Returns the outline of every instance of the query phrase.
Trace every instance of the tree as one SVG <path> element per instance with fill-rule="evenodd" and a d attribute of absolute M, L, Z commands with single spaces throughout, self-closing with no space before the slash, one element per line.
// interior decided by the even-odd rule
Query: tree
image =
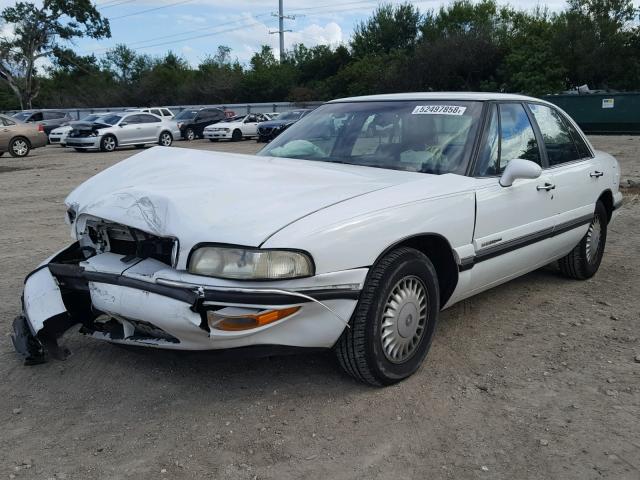
<path fill-rule="evenodd" d="M 390 4 L 383 5 L 377 8 L 372 17 L 356 26 L 351 41 L 351 46 L 354 57 L 361 58 L 367 55 L 389 53 L 394 50 L 412 50 L 418 39 L 419 27 L 421 20 L 421 15 L 417 8 L 408 3 L 395 6 Z"/>
<path fill-rule="evenodd" d="M 127 85 L 137 80 L 147 71 L 152 67 L 153 60 L 148 55 L 140 55 L 126 45 L 122 44 L 118 44 L 114 48 L 107 50 L 104 58 L 102 61 L 104 68 L 112 74 L 119 83 Z"/>
<path fill-rule="evenodd" d="M 13 28 L 13 33 L 0 38 L 0 77 L 8 84 L 20 101 L 21 108 L 31 107 L 33 99 L 37 97 L 39 90 L 36 64 L 38 60 L 64 52 L 62 42 L 85 36 L 93 38 L 110 37 L 110 29 L 108 20 L 102 17 L 90 0 L 44 0 L 41 7 L 27 2 L 18 2 L 14 6 L 5 8 L 0 15 L 0 19 Z"/>

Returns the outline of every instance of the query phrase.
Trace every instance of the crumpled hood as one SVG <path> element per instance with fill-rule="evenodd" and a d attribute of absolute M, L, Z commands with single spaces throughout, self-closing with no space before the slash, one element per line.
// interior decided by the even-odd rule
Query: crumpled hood
<path fill-rule="evenodd" d="M 159 236 L 171 236 L 179 239 L 182 254 L 186 254 L 196 243 L 209 242 L 258 246 L 274 233 L 291 223 L 320 209 L 375 190 L 422 178 L 422 174 L 310 161 L 202 151 L 180 148 L 154 147 L 108 168 L 77 187 L 66 199 L 67 206 L 76 210 L 77 215 L 87 214 L 140 229 Z"/>

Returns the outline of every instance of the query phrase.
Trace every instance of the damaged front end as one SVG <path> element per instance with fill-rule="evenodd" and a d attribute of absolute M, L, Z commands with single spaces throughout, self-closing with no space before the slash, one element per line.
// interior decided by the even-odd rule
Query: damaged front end
<path fill-rule="evenodd" d="M 131 319 L 116 319 L 113 315 L 96 307 L 96 297 L 100 295 L 102 283 L 111 284 L 126 283 L 121 275 L 129 269 L 135 274 L 134 267 L 144 262 L 152 262 L 157 269 L 174 266 L 177 259 L 178 243 L 176 239 L 158 237 L 137 229 L 98 219 L 85 219 L 78 241 L 48 259 L 26 277 L 22 301 L 22 314 L 14 319 L 12 339 L 15 350 L 22 355 L 27 365 L 43 363 L 50 356 L 63 360 L 70 353 L 58 344 L 58 339 L 73 326 L 81 324 L 81 334 L 102 335 L 105 339 L 118 340 L 127 339 L 143 341 L 147 339 L 175 343 L 179 342 L 175 337 L 150 323 Z M 196 295 L 185 292 L 181 299 L 194 303 Z M 70 222 L 74 224 L 73 211 L 69 210 Z M 133 276 L 129 282 L 135 286 L 136 280 Z M 110 266 L 104 269 L 105 259 Z"/>

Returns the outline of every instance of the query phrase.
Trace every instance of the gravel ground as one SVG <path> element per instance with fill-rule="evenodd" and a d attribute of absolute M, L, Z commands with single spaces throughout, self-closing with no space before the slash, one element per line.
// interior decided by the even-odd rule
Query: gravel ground
<path fill-rule="evenodd" d="M 83 154 L 52 146 L 35 151 L 27 159 L 0 158 L 0 258 L 4 267 L 0 276 L 0 321 L 6 336 L 0 336 L 0 478 L 134 479 L 183 478 L 280 479 L 314 478 L 411 479 L 640 479 L 640 265 L 640 202 L 637 188 L 628 188 L 624 207 L 610 229 L 606 253 L 598 275 L 586 282 L 567 281 L 552 268 L 540 270 L 463 302 L 444 312 L 430 353 L 422 369 L 406 382 L 384 389 L 367 388 L 340 373 L 330 353 L 260 359 L 224 360 L 214 354 L 127 350 L 68 332 L 63 343 L 74 353 L 66 362 L 54 361 L 35 367 L 24 367 L 12 349 L 8 334 L 13 317 L 18 314 L 23 277 L 44 258 L 69 242 L 62 200 L 75 185 L 136 151 Z M 640 137 L 592 137 L 595 146 L 619 156 L 625 180 L 640 181 Z M 188 147 L 252 153 L 259 147 L 253 141 L 235 144 L 195 141 Z"/>

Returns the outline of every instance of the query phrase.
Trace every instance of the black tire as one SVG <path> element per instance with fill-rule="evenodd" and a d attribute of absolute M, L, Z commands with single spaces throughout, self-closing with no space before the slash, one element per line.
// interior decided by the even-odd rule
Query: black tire
<path fill-rule="evenodd" d="M 439 287 L 435 269 L 427 256 L 415 249 L 404 247 L 392 251 L 380 260 L 370 271 L 359 301 L 350 322 L 350 328 L 346 328 L 334 348 L 339 362 L 344 371 L 358 380 L 371 385 L 380 386 L 396 383 L 410 376 L 418 370 L 429 350 L 435 329 L 440 308 L 439 301 Z M 427 302 L 423 307 L 426 317 L 420 334 L 414 333 L 415 346 L 406 359 L 391 361 L 383 345 L 382 330 L 392 328 L 394 333 L 399 332 L 403 327 L 410 328 L 412 320 L 411 314 L 402 316 L 407 304 L 399 311 L 402 323 L 397 323 L 391 327 L 383 324 L 383 315 L 390 305 L 390 297 L 401 282 L 414 281 L 421 285 Z M 418 324 L 420 320 L 419 316 L 415 320 Z"/>
<path fill-rule="evenodd" d="M 210 142 L 217 142 L 220 140 L 218 139 L 210 138 L 210 140 L 209 138 Z"/>
<path fill-rule="evenodd" d="M 16 137 L 11 140 L 9 144 L 9 152 L 12 157 L 21 158 L 25 157 L 29 154 L 31 147 L 30 143 L 26 138 L 22 137 Z"/>
<path fill-rule="evenodd" d="M 192 141 L 196 139 L 196 134 L 194 130 L 194 129 L 189 127 L 185 130 L 185 134 L 184 136 L 186 141 Z"/>
<path fill-rule="evenodd" d="M 564 257 L 558 261 L 559 268 L 563 275 L 569 278 L 580 280 L 585 280 L 592 277 L 598 270 L 603 256 L 606 243 L 608 217 L 606 209 L 601 201 L 597 201 L 593 218 L 585 235 L 576 247 Z"/>
<path fill-rule="evenodd" d="M 115 136 L 110 134 L 103 136 L 103 137 L 100 142 L 100 150 L 104 152 L 112 152 L 116 150 L 117 146 L 117 140 Z"/>
<path fill-rule="evenodd" d="M 236 142 L 242 140 L 243 137 L 242 134 L 241 130 L 237 129 L 236 129 L 232 132 L 232 136 L 231 141 Z"/>
<path fill-rule="evenodd" d="M 159 136 L 158 144 L 161 146 L 169 147 L 172 145 L 173 141 L 173 137 L 171 133 L 167 131 L 163 131 Z"/>

